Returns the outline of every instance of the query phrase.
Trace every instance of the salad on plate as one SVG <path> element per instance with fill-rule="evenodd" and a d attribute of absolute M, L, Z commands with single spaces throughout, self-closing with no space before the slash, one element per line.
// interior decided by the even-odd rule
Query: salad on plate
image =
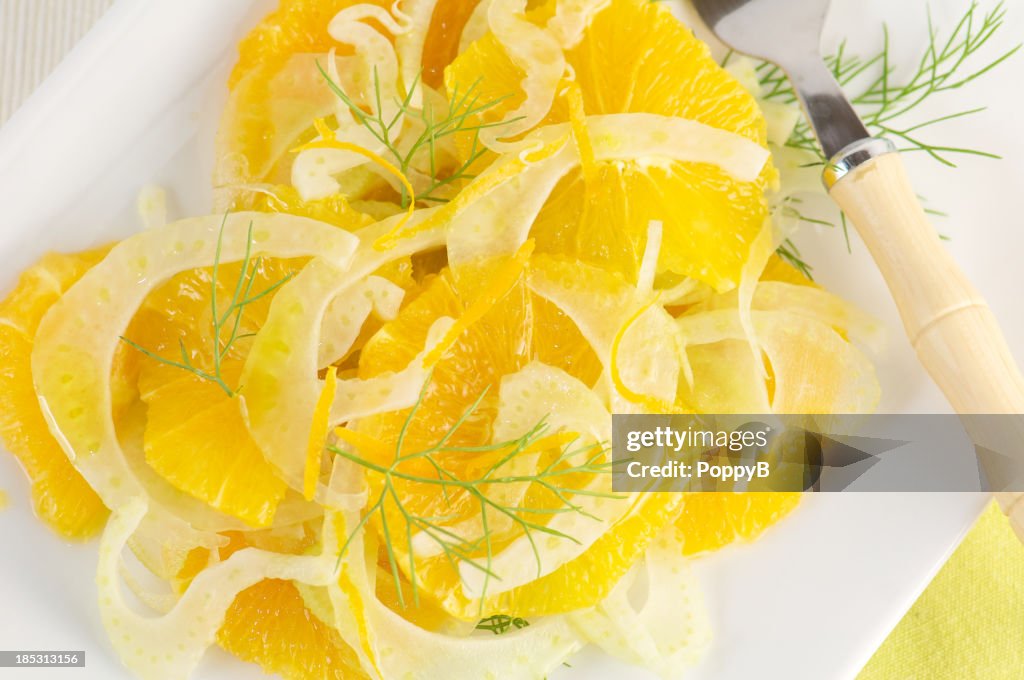
<path fill-rule="evenodd" d="M 99 535 L 98 598 L 110 644 L 130 670 L 142 678 L 184 678 L 212 645 L 287 678 L 543 678 L 588 644 L 668 678 L 698 661 L 712 634 L 690 566 L 695 556 L 755 537 L 798 507 L 799 493 L 622 493 L 611 488 L 612 413 L 864 413 L 875 409 L 880 390 L 869 354 L 879 324 L 814 282 L 788 239 L 820 161 L 781 75 L 744 57 L 719 58 L 663 3 L 646 0 L 398 0 L 284 0 L 242 39 L 217 133 L 212 214 L 168 222 L 162 190 L 149 188 L 139 200 L 144 229 L 126 239 L 84 252 L 47 255 L 25 272 L 0 306 L 0 436 L 28 473 L 38 517 L 63 537 L 80 541 Z"/>

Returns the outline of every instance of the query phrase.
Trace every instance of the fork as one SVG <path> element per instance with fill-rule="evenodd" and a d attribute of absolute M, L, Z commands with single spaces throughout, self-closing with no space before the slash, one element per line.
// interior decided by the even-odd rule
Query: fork
<path fill-rule="evenodd" d="M 898 308 L 908 338 L 921 363 L 959 414 L 1017 414 L 1017 418 L 1007 419 L 1007 432 L 978 431 L 977 423 L 992 420 L 963 418 L 965 428 L 977 446 L 999 437 L 1002 450 L 1020 457 L 1024 444 L 1024 382 L 991 309 L 940 242 L 913 190 L 900 157 L 890 140 L 870 136 L 822 58 L 819 38 L 831 0 L 692 0 L 701 19 L 716 36 L 734 50 L 775 64 L 787 74 L 827 159 L 822 179 L 831 197 L 852 221 L 884 278 Z M 994 494 L 1018 536 L 1024 542 L 1024 491 L 1007 491 Z M 999 471 L 990 470 L 990 481 Z"/>

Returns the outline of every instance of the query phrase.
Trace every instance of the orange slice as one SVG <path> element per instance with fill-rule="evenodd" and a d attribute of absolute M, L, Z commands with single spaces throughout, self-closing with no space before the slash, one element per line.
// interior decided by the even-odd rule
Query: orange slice
<path fill-rule="evenodd" d="M 356 654 L 342 639 L 333 627 L 321 621 L 306 607 L 298 590 L 289 580 L 265 579 L 238 594 L 228 611 L 217 637 L 218 645 L 243 660 L 258 664 L 266 673 L 276 673 L 290 680 L 307 680 L 311 678 L 326 680 L 345 680 L 368 677 L 362 671 Z"/>
<path fill-rule="evenodd" d="M 216 509 L 236 517 L 253 526 L 266 526 L 271 522 L 278 504 L 285 495 L 286 485 L 277 476 L 250 435 L 235 398 L 230 397 L 217 385 L 176 368 L 158 364 L 144 367 L 140 394 L 148 409 L 144 444 L 147 463 L 172 485 L 207 503 Z M 236 379 L 241 367 L 237 362 L 228 372 L 228 379 Z"/>
<path fill-rule="evenodd" d="M 686 494 L 681 513 L 675 523 L 675 527 L 682 540 L 683 552 L 688 555 L 719 549 L 737 540 L 750 541 L 756 538 L 766 529 L 780 520 L 796 507 L 802 494 L 785 492 L 756 492 L 742 493 L 720 492 Z"/>
<path fill-rule="evenodd" d="M 142 357 L 139 381 L 140 396 L 147 409 L 144 443 L 146 462 L 173 486 L 255 527 L 269 525 L 286 488 L 249 434 L 237 400 L 216 383 L 149 357 Z M 194 365 L 207 372 L 213 372 L 213 342 L 211 301 L 212 269 L 206 268 L 180 274 L 151 293 L 136 318 L 134 326 L 140 330 L 128 338 L 164 359 L 180 361 L 183 345 Z M 298 262 L 263 260 L 253 280 L 252 295 L 258 294 L 297 269 Z M 244 337 L 232 344 L 222 366 L 224 380 L 231 390 L 245 389 L 237 383 L 250 340 Z M 272 294 L 244 306 L 238 335 L 245 336 L 258 330 L 266 316 Z M 217 288 L 221 309 L 230 298 L 241 271 L 240 263 L 219 267 Z M 223 331 L 222 342 L 226 341 L 231 329 Z"/>
<path fill-rule="evenodd" d="M 587 384 L 593 384 L 601 370 L 599 361 L 572 321 L 551 304 L 530 294 L 521 279 L 513 282 L 496 302 L 460 333 L 446 353 L 438 360 L 417 416 L 411 424 L 405 440 L 410 447 L 429 446 L 445 434 L 481 394 L 487 393 L 478 414 L 460 428 L 451 444 L 478 446 L 489 441 L 491 419 L 501 377 L 517 371 L 533 357 L 556 365 Z M 365 378 L 402 369 L 422 350 L 430 327 L 442 315 L 459 320 L 478 295 L 490 285 L 489 266 L 474 271 L 460 271 L 458 284 L 448 268 L 437 276 L 428 278 L 395 320 L 385 324 L 366 344 L 359 359 L 359 376 Z M 408 410 L 362 420 L 359 429 L 386 443 L 394 443 Z"/>
<path fill-rule="evenodd" d="M 269 14 L 240 43 L 238 60 L 229 79 L 230 93 L 218 134 L 218 164 L 215 170 L 214 185 L 229 188 L 222 207 L 251 207 L 241 193 L 230 189 L 239 185 L 268 182 L 287 183 L 290 158 L 286 151 L 311 138 L 314 119 L 332 115 L 337 101 L 316 65 L 318 60 L 324 65 L 328 51 L 334 49 L 339 56 L 352 55 L 352 47 L 336 42 L 327 31 L 331 19 L 340 11 L 365 0 L 282 0 L 277 10 Z M 421 70 L 423 83 L 431 87 L 440 87 L 443 70 L 455 56 L 463 27 L 477 4 L 477 0 L 442 0 L 435 6 L 424 44 Z M 384 186 L 374 174 L 355 171 L 347 181 L 357 183 L 352 193 L 364 193 Z M 393 3 L 383 0 L 368 1 L 386 9 Z"/>
<path fill-rule="evenodd" d="M 773 172 L 769 167 L 756 182 L 738 182 L 715 165 L 676 162 L 600 162 L 588 172 L 573 171 L 557 185 L 532 229 L 539 251 L 572 255 L 622 273 L 635 281 L 651 220 L 659 220 L 665 225 L 658 270 L 695 277 L 722 290 L 734 286 L 767 211 L 762 192 Z M 766 125 L 753 97 L 712 59 L 708 49 L 662 5 L 644 0 L 614 0 L 594 17 L 581 42 L 566 53 L 587 115 L 640 112 L 687 118 L 766 144 Z M 484 115 L 490 122 L 513 110 L 523 99 L 520 83 L 524 73 L 510 60 L 500 43 L 489 35 L 470 46 L 445 72 L 448 89 L 477 82 L 482 102 L 507 97 Z M 570 97 L 557 97 L 545 123 L 565 122 L 572 119 Z"/>
<path fill-rule="evenodd" d="M 507 261 L 460 270 L 456 277 L 448 269 L 426 282 L 417 297 L 367 343 L 360 358 L 360 374 L 363 378 L 401 369 L 422 350 L 429 327 L 442 315 L 465 320 L 456 339 L 435 366 L 421 402 L 403 437 L 403 452 L 410 453 L 436 443 L 452 427 L 482 393 L 486 395 L 480 405 L 448 441 L 453 446 L 478 446 L 490 443 L 500 380 L 535 358 L 558 367 L 591 386 L 602 371 L 599 360 L 573 322 L 551 303 L 532 295 L 520 281 L 494 281 L 495 272 L 511 270 Z M 532 583 L 486 599 L 487 611 L 513 611 L 522 616 L 551 614 L 591 605 L 603 596 L 640 556 L 655 533 L 674 519 L 681 497 L 671 494 L 649 494 L 634 513 L 627 516 L 578 557 Z M 377 457 L 382 464 L 391 464 L 401 428 L 409 414 L 409 409 L 362 419 L 352 440 L 363 456 Z M 471 618 L 478 613 L 478 604 L 469 603 L 457 593 L 458 577 L 442 559 L 418 571 L 421 589 L 456 617 Z M 400 489 L 405 507 L 422 516 L 459 515 L 461 519 L 479 518 L 479 511 L 472 501 L 452 493 L 450 507 L 435 489 L 411 482 Z M 480 453 L 448 452 L 434 456 L 445 468 L 469 478 L 506 451 Z M 551 507 L 553 502 L 542 489 L 530 490 L 522 505 L 538 508 Z M 516 537 L 495 535 L 495 546 Z M 389 512 L 392 532 L 403 530 Z M 482 314 L 476 303 L 488 298 L 488 307 Z M 540 454 L 557 455 L 561 447 Z M 505 292 L 500 296 L 492 295 L 498 287 Z"/>
<path fill-rule="evenodd" d="M 32 496 L 37 515 L 62 536 L 72 539 L 87 539 L 102 528 L 108 513 L 101 500 L 73 466 L 49 430 L 34 390 L 30 360 L 34 337 L 40 320 L 53 303 L 94 264 L 106 254 L 106 248 L 72 255 L 49 254 L 23 273 L 16 287 L 0 305 L 0 436 L 6 446 L 20 461 L 32 483 Z"/>

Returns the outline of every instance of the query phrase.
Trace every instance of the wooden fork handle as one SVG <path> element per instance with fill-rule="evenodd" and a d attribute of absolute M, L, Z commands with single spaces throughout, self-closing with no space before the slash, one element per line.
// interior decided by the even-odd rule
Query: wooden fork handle
<path fill-rule="evenodd" d="M 955 262 L 932 227 L 909 182 L 901 156 L 884 140 L 863 140 L 868 149 L 857 162 L 834 164 L 825 172 L 830 194 L 856 227 L 886 281 L 897 306 L 910 341 L 922 364 L 959 414 L 1024 414 L 1024 382 L 991 309 Z M 1024 492 L 1008 492 L 995 494 L 1018 536 L 1024 542 Z M 1024 448 L 1024 430 L 1014 432 L 1014 449 Z M 852 151 L 850 146 L 836 157 Z"/>

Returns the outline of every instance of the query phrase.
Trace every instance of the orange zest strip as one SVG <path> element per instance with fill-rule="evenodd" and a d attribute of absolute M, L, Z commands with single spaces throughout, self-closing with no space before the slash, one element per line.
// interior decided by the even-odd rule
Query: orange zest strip
<path fill-rule="evenodd" d="M 321 455 L 323 451 L 325 436 L 329 428 L 329 420 L 330 412 L 335 396 L 337 384 L 337 375 L 335 367 L 330 367 L 325 377 L 325 384 L 317 401 L 313 416 L 307 450 L 306 464 L 304 469 L 303 494 L 306 500 L 311 500 L 315 497 L 316 486 L 319 475 Z"/>
<path fill-rule="evenodd" d="M 585 183 L 592 186 L 596 178 L 597 166 L 592 142 L 586 122 L 586 117 L 581 90 L 577 82 L 569 82 L 563 92 L 567 102 L 572 135 L 580 157 L 581 167 Z"/>
<path fill-rule="evenodd" d="M 610 372 L 613 385 L 617 392 L 629 401 L 641 405 L 650 413 L 682 413 L 686 412 L 679 403 L 670 403 L 647 394 L 638 393 L 625 385 L 619 372 L 617 358 L 620 344 L 624 336 L 631 326 L 649 309 L 657 303 L 657 297 L 632 314 L 617 332 L 611 347 Z"/>
<path fill-rule="evenodd" d="M 471 204 L 483 196 L 489 193 L 508 180 L 524 171 L 529 165 L 548 159 L 563 148 L 569 138 L 563 137 L 526 154 L 522 157 L 513 159 L 494 171 L 482 174 L 462 190 L 449 202 L 428 218 L 408 230 L 402 231 L 404 221 L 387 233 L 379 237 L 372 246 L 377 250 L 387 250 L 396 246 L 399 240 L 420 233 L 429 231 L 449 221 Z"/>
<path fill-rule="evenodd" d="M 314 120 L 314 126 L 321 138 L 304 144 L 292 149 L 293 154 L 312 149 L 334 149 L 353 152 L 366 158 L 383 168 L 397 179 L 405 189 L 409 198 L 409 203 L 404 216 L 396 226 L 395 230 L 400 230 L 411 217 L 414 211 L 416 199 L 415 192 L 409 180 L 401 170 L 380 155 L 363 147 L 349 142 L 338 140 L 334 131 L 329 128 L 321 117 Z"/>
<path fill-rule="evenodd" d="M 459 335 L 483 316 L 514 286 L 521 276 L 534 249 L 534 239 L 529 239 L 524 242 L 513 256 L 501 264 L 484 289 L 465 310 L 458 320 L 451 326 L 442 339 L 425 357 L 424 366 L 428 369 L 432 368 L 458 339 Z"/>

